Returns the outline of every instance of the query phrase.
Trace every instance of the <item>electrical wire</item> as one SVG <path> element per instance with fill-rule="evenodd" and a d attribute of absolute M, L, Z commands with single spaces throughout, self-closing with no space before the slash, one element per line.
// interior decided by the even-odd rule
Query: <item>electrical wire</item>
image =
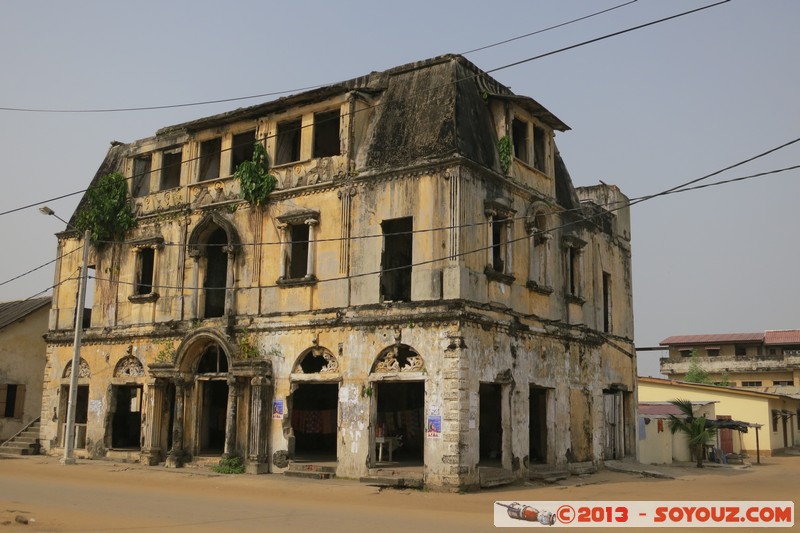
<path fill-rule="evenodd" d="M 21 278 L 39 270 L 49 265 L 54 263 L 70 254 L 74 253 L 79 250 L 82 250 L 83 246 L 79 247 L 69 252 L 62 254 L 54 259 L 47 262 L 31 269 L 25 272 L 0 283 L 0 286 L 2 286 L 17 280 Z"/>
<path fill-rule="evenodd" d="M 54 109 L 10 107 L 0 107 L 0 111 L 5 111 L 35 113 L 57 113 L 61 114 L 102 113 L 158 110 L 226 103 L 288 94 L 315 89 L 331 85 L 335 85 L 342 82 L 335 82 L 297 88 L 253 95 L 203 101 L 151 106 L 136 106 L 120 108 L 74 109 Z M 542 33 L 584 20 L 633 4 L 639 0 L 631 0 L 622 4 L 552 26 L 483 46 L 459 54 L 466 55 L 505 44 Z"/>
<path fill-rule="evenodd" d="M 671 20 L 730 2 L 730 0 L 722 0 L 720 2 L 660 19 L 579 43 L 566 47 L 511 63 L 452 81 L 447 85 L 460 83 L 487 74 L 510 68 L 532 61 L 597 42 L 657 24 Z M 88 188 L 23 206 L 0 212 L 0 216 L 5 215 L 86 192 Z M 388 104 L 386 103 L 378 103 L 355 111 L 346 115 L 367 111 Z M 191 159 L 183 160 L 181 164 L 200 159 L 201 155 Z M 301 128 L 312 127 L 313 123 L 301 126 Z M 276 135 L 263 137 L 264 140 L 275 137 Z M 155 172 L 161 170 L 157 168 L 149 172 Z M 440 87 L 430 87 L 430 91 Z M 134 176 L 125 179 L 133 179 Z M 231 150 L 229 148 L 221 151 Z"/>

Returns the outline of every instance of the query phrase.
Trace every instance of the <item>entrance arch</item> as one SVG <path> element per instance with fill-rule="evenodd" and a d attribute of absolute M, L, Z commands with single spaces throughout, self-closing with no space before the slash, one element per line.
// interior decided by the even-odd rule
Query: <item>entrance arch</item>
<path fill-rule="evenodd" d="M 396 344 L 381 351 L 374 361 L 369 378 L 372 389 L 370 446 L 370 463 L 372 467 L 388 463 L 400 463 L 406 465 L 424 465 L 425 431 L 425 366 L 423 357 L 410 346 L 403 344 Z"/>
<path fill-rule="evenodd" d="M 290 449 L 295 460 L 329 460 L 337 458 L 338 408 L 338 398 L 340 377 L 338 359 L 327 348 L 315 346 L 301 353 L 295 364 L 291 375 L 292 385 L 292 392 L 288 399 L 289 414 L 291 418 L 291 426 Z"/>

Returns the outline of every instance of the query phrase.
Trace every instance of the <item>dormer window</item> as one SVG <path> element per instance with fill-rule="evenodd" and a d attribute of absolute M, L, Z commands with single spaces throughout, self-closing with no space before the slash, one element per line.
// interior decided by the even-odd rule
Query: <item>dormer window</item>
<path fill-rule="evenodd" d="M 160 190 L 175 188 L 180 186 L 181 171 L 182 163 L 182 148 L 178 147 L 173 149 L 165 150 L 162 153 L 161 173 L 160 186 Z"/>
<path fill-rule="evenodd" d="M 136 156 L 133 161 L 132 189 L 132 196 L 139 198 L 146 196 L 150 193 L 150 179 L 152 167 L 152 154 Z"/>
<path fill-rule="evenodd" d="M 530 165 L 529 151 L 528 123 L 518 118 L 514 118 L 512 124 L 512 137 L 514 153 L 515 157 L 525 163 Z"/>
<path fill-rule="evenodd" d="M 282 122 L 277 125 L 277 147 L 275 159 L 275 164 L 278 165 L 295 162 L 300 160 L 300 154 L 302 123 L 301 119 L 290 121 Z"/>
<path fill-rule="evenodd" d="M 230 174 L 233 174 L 242 162 L 251 160 L 253 156 L 256 139 L 256 134 L 255 130 L 251 130 L 233 136 L 231 151 L 231 165 Z"/>
<path fill-rule="evenodd" d="M 512 141 L 515 158 L 543 173 L 547 173 L 548 134 L 546 130 L 534 123 L 522 119 L 518 117 L 514 117 L 512 124 Z"/>
<path fill-rule="evenodd" d="M 313 157 L 329 157 L 341 154 L 340 137 L 340 111 L 338 109 L 327 112 L 314 114 L 314 134 Z"/>
<path fill-rule="evenodd" d="M 198 177 L 198 181 L 205 181 L 218 179 L 220 175 L 221 139 L 215 138 L 201 143 L 200 148 L 200 167 Z"/>

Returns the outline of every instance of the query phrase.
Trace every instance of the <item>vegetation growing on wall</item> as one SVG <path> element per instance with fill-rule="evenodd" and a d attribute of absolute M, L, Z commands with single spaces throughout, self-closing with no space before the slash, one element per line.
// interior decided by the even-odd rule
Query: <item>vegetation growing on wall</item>
<path fill-rule="evenodd" d="M 270 167 L 268 155 L 262 143 L 256 143 L 254 146 L 254 152 L 251 160 L 242 162 L 236 169 L 233 176 L 240 181 L 240 193 L 243 199 L 256 206 L 262 205 L 266 202 L 269 195 L 274 189 L 277 181 L 275 177 L 269 173 Z"/>
<path fill-rule="evenodd" d="M 499 139 L 498 144 L 498 148 L 500 159 L 500 165 L 504 174 L 507 174 L 511 166 L 513 150 L 510 138 L 506 135 Z"/>
<path fill-rule="evenodd" d="M 238 359 L 253 359 L 261 357 L 261 352 L 256 342 L 250 335 L 239 337 L 237 344 L 238 348 Z"/>
<path fill-rule="evenodd" d="M 212 466 L 211 469 L 215 472 L 223 474 L 244 474 L 245 468 L 241 457 L 235 456 L 231 456 L 229 457 L 225 457 L 221 459 L 219 465 Z"/>
<path fill-rule="evenodd" d="M 114 172 L 101 176 L 86 192 L 81 206 L 74 223 L 75 228 L 83 232 L 89 229 L 92 241 L 101 246 L 106 241 L 123 240 L 126 232 L 136 225 L 135 217 L 128 198 L 128 190 L 125 177 L 120 173 Z"/>

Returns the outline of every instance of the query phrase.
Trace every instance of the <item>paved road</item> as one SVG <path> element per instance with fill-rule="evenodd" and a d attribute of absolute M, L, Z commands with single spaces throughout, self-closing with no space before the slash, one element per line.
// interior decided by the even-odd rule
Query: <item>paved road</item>
<path fill-rule="evenodd" d="M 747 470 L 675 469 L 676 480 L 648 479 L 632 474 L 603 471 L 588 477 L 573 477 L 559 485 L 514 486 L 473 494 L 451 494 L 406 490 L 382 490 L 353 481 L 337 479 L 318 481 L 288 478 L 278 475 L 250 476 L 221 476 L 202 469 L 170 470 L 100 461 L 85 461 L 73 466 L 60 465 L 54 457 L 13 458 L 0 455 L 0 531 L 85 531 L 210 532 L 229 531 L 288 532 L 295 531 L 435 533 L 493 531 L 493 501 L 498 500 L 542 501 L 549 500 L 736 500 L 740 499 L 785 500 L 799 497 L 797 480 L 800 476 L 800 457 L 771 458 L 765 465 Z M 16 516 L 34 519 L 27 526 L 14 522 Z"/>

